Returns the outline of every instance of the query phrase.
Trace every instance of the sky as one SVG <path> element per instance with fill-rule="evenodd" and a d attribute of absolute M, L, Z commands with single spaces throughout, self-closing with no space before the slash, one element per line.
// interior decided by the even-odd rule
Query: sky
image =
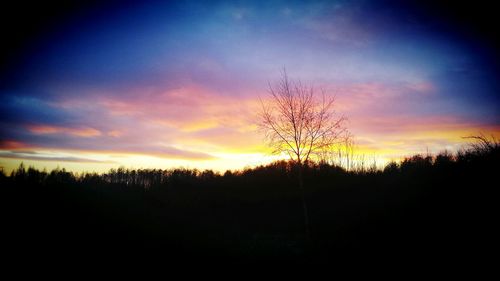
<path fill-rule="evenodd" d="M 500 100 L 498 78 L 498 44 L 488 9 L 450 6 L 445 2 L 407 1 L 329 1 L 70 1 L 64 6 L 45 4 L 19 5 L 5 11 L 14 15 L 13 19 L 2 19 L 2 27 L 7 43 L 2 47 L 0 87 L 0 165 L 7 173 L 22 162 L 40 169 L 62 167 L 75 172 L 90 171 L 102 172 L 121 166 L 128 168 L 167 168 L 180 167 L 218 170 L 239 169 L 267 163 L 280 157 L 272 154 L 258 128 L 259 97 L 266 98 L 269 83 L 278 80 L 284 67 L 291 78 L 324 90 L 336 98 L 336 112 L 348 118 L 347 126 L 354 138 L 357 153 L 375 158 L 381 163 L 418 153 L 456 151 L 469 141 L 463 137 L 481 134 L 500 136 Z"/>

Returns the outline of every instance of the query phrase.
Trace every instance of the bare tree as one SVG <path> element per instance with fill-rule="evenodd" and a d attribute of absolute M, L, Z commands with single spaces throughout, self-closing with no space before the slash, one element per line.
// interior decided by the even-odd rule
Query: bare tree
<path fill-rule="evenodd" d="M 333 108 L 335 98 L 328 96 L 323 89 L 318 98 L 313 87 L 304 85 L 299 81 L 291 81 L 284 70 L 281 78 L 276 85 L 269 85 L 269 99 L 261 101 L 261 110 L 260 127 L 265 133 L 270 146 L 274 149 L 273 153 L 285 153 L 298 164 L 302 165 L 321 152 L 330 149 L 334 146 L 345 141 L 347 131 L 344 126 L 346 118 L 342 116 L 338 117 Z"/>
<path fill-rule="evenodd" d="M 299 186 L 302 191 L 302 198 L 306 236 L 309 240 L 309 221 L 306 201 L 304 196 L 302 171 L 304 164 L 319 156 L 323 152 L 331 149 L 336 145 L 344 142 L 348 135 L 345 126 L 346 117 L 337 116 L 334 110 L 334 98 L 328 95 L 321 89 L 319 95 L 312 86 L 305 85 L 298 81 L 291 81 L 284 69 L 281 78 L 273 85 L 269 83 L 269 98 L 261 100 L 260 127 L 264 132 L 270 146 L 274 149 L 274 153 L 281 154 L 285 153 L 298 167 Z"/>

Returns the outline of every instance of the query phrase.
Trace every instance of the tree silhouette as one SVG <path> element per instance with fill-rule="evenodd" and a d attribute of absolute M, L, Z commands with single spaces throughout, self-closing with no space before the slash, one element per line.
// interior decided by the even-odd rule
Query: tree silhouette
<path fill-rule="evenodd" d="M 308 201 L 314 214 L 314 248 L 308 247 L 297 240 L 296 226 L 302 223 L 301 209 L 291 210 L 284 207 L 298 205 L 301 194 L 290 190 L 296 179 L 292 176 L 294 163 L 282 160 L 262 166 L 227 172 L 222 175 L 216 172 L 187 169 L 114 169 L 102 174 L 92 173 L 72 173 L 60 168 L 47 172 L 22 164 L 8 176 L 0 175 L 0 219 L 5 230 L 1 239 L 8 242 L 1 250 L 14 258 L 18 252 L 54 252 L 72 261 L 91 256 L 96 257 L 132 259 L 137 256 L 161 251 L 170 260 L 190 260 L 206 263 L 262 261 L 283 262 L 324 262 L 335 257 L 348 258 L 383 252 L 399 258 L 417 254 L 426 255 L 435 251 L 449 253 L 451 257 L 461 253 L 477 255 L 476 247 L 487 248 L 496 242 L 494 223 L 497 219 L 496 183 L 500 158 L 500 142 L 494 139 L 473 137 L 470 144 L 453 153 L 445 151 L 437 155 L 416 155 L 388 165 L 383 171 L 359 168 L 348 171 L 327 163 L 309 163 L 304 171 L 304 177 L 309 194 Z M 205 259 L 213 256 L 216 248 L 221 259 Z M 198 261 L 193 256 L 202 257 Z"/>
<path fill-rule="evenodd" d="M 336 145 L 344 142 L 348 137 L 347 130 L 344 125 L 346 120 L 345 116 L 337 116 L 334 110 L 334 98 L 330 96 L 323 90 L 318 94 L 312 86 L 303 84 L 298 80 L 294 81 L 290 80 L 284 68 L 280 79 L 274 85 L 269 84 L 269 98 L 261 101 L 261 107 L 259 127 L 263 130 L 270 146 L 274 149 L 274 153 L 281 154 L 285 153 L 297 165 L 299 186 L 302 193 L 302 201 L 306 239 L 310 239 L 309 217 L 304 192 L 303 175 L 303 166 L 320 153 L 331 149 Z"/>

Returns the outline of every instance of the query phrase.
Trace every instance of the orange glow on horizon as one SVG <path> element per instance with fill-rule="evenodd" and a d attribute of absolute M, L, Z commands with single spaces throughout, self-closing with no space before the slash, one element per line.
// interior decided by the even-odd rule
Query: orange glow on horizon
<path fill-rule="evenodd" d="M 9 153 L 0 156 L 0 166 L 15 168 L 22 161 L 20 151 L 35 152 L 49 155 L 36 161 L 37 155 L 30 155 L 29 163 L 41 168 L 57 165 L 63 167 L 67 166 L 76 171 L 91 171 L 104 172 L 113 167 L 123 166 L 131 168 L 161 168 L 186 167 L 202 169 L 213 169 L 221 172 L 264 164 L 287 157 L 272 155 L 256 125 L 260 103 L 259 98 L 246 96 L 241 97 L 225 95 L 197 85 L 193 85 L 149 95 L 148 89 L 139 89 L 123 97 L 104 97 L 89 101 L 78 97 L 64 100 L 52 106 L 66 110 L 77 110 L 91 107 L 106 113 L 105 117 L 112 121 L 113 126 L 101 127 L 100 118 L 88 123 L 65 127 L 46 124 L 35 124 L 24 127 L 28 132 L 41 137 L 49 136 L 69 138 L 67 146 L 55 146 L 33 145 L 13 140 L 2 143 L 0 152 Z M 348 129 L 353 133 L 356 146 L 355 155 L 376 161 L 380 167 L 392 160 L 399 160 L 407 156 L 429 152 L 436 153 L 446 150 L 454 152 L 468 143 L 463 137 L 484 133 L 500 137 L 500 127 L 468 122 L 452 116 L 437 115 L 433 116 L 389 115 L 381 108 L 373 108 L 372 97 L 392 105 L 392 99 L 400 97 L 399 88 L 376 83 L 361 83 L 348 86 L 344 85 L 343 94 L 337 98 L 336 110 L 349 118 Z M 435 87 L 424 80 L 416 83 L 400 86 L 406 89 L 410 89 L 419 95 L 430 95 Z M 70 159 L 73 163 L 65 162 L 55 163 L 51 155 L 56 159 Z M 85 143 L 85 149 L 70 145 L 74 143 Z M 267 96 L 263 93 L 261 98 L 265 100 Z"/>

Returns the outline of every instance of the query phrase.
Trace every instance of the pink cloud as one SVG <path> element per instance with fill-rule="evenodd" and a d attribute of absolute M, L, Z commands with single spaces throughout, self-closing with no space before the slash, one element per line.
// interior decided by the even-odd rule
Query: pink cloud
<path fill-rule="evenodd" d="M 29 147 L 29 145 L 23 142 L 14 140 L 0 140 L 0 149 L 12 150 L 15 149 L 21 149 Z"/>
<path fill-rule="evenodd" d="M 137 122 L 156 124 L 188 132 L 223 126 L 238 127 L 250 121 L 253 110 L 253 105 L 257 100 L 250 98 L 246 98 L 226 96 L 199 86 L 193 85 L 176 89 L 168 90 L 156 95 L 141 94 L 133 95 L 126 99 L 116 99 L 109 97 L 101 98 L 97 103 L 104 108 L 113 116 L 117 117 L 124 116 L 132 118 Z"/>

